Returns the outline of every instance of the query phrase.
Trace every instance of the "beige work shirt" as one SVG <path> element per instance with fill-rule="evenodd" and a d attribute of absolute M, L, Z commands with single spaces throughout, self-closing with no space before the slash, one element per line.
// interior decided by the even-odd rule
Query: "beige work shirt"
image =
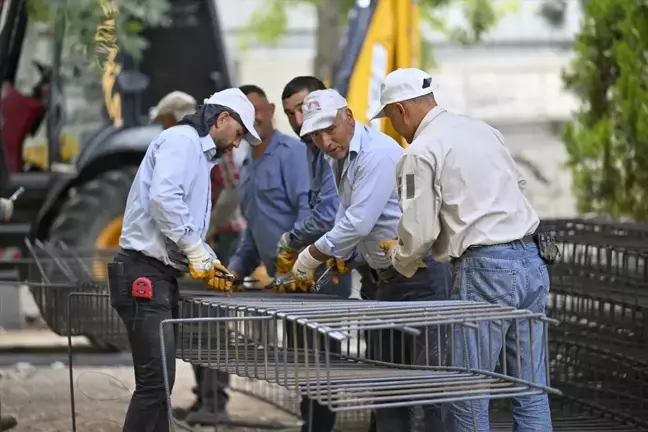
<path fill-rule="evenodd" d="M 399 204 L 403 214 L 397 228 L 399 241 L 392 251 L 392 264 L 403 275 L 411 277 L 420 265 L 423 257 L 429 254 L 438 261 L 446 262 L 459 257 L 471 246 L 501 244 L 520 239 L 536 230 L 540 220 L 523 192 L 525 182 L 504 143 L 501 133 L 484 122 L 449 112 L 438 106 L 429 112 L 417 129 L 413 142 L 405 151 L 396 168 L 399 191 Z"/>

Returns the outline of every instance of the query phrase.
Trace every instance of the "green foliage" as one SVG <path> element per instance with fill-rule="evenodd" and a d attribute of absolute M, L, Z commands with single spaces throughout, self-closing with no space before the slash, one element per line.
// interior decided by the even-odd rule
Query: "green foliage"
<path fill-rule="evenodd" d="M 143 51 L 147 46 L 147 41 L 139 34 L 144 26 L 154 26 L 166 24 L 166 15 L 169 7 L 168 0 L 28 0 L 28 10 L 31 20 L 54 24 L 56 11 L 62 11 L 65 19 L 65 27 L 64 49 L 67 56 L 78 57 L 82 59 L 101 62 L 107 51 L 117 41 L 120 49 L 133 55 L 136 59 L 140 58 Z M 102 38 L 95 38 L 98 29 L 102 29 Z"/>
<path fill-rule="evenodd" d="M 641 221 L 648 221 L 648 56 L 648 2 L 644 0 L 617 0 L 613 1 L 590 1 L 585 4 L 585 15 L 582 29 L 575 42 L 575 58 L 564 74 L 565 87 L 579 98 L 582 105 L 562 133 L 568 154 L 568 165 L 572 172 L 574 190 L 580 212 L 606 213 L 616 217 L 626 216 Z"/>
<path fill-rule="evenodd" d="M 496 2 L 489 0 L 420 0 L 421 19 L 436 30 L 441 31 L 453 40 L 466 45 L 478 42 L 483 35 L 496 24 L 503 15 L 517 11 L 518 5 L 517 0 L 508 0 Z M 255 10 L 241 35 L 239 42 L 242 49 L 248 48 L 253 41 L 268 46 L 274 46 L 285 36 L 287 29 L 287 9 L 292 6 L 300 4 L 316 5 L 320 1 L 342 1 L 341 14 L 346 19 L 356 0 L 266 0 L 262 6 Z M 446 25 L 442 15 L 442 9 L 453 3 L 459 3 L 463 9 L 466 26 L 450 28 Z M 433 66 L 432 46 L 428 41 L 422 40 L 421 64 L 426 68 Z"/>

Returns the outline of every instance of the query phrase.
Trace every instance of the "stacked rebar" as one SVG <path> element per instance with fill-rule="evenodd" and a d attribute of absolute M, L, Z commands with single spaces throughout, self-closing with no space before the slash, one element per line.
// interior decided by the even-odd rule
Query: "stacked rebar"
<path fill-rule="evenodd" d="M 648 228 L 642 225 L 576 220 L 566 220 L 543 224 L 555 233 L 563 254 L 562 261 L 551 268 L 551 292 L 548 307 L 548 315 L 560 321 L 560 325 L 553 327 L 550 334 L 551 367 L 553 383 L 568 396 L 589 405 L 601 408 L 609 414 L 648 429 Z"/>

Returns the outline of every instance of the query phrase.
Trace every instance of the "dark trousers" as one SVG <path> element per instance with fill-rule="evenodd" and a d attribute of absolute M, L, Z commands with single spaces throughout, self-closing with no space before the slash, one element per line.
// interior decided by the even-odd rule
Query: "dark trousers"
<path fill-rule="evenodd" d="M 229 396 L 226 390 L 229 387 L 230 377 L 229 373 L 195 365 L 193 367 L 196 380 L 196 392 L 199 405 L 204 407 L 213 412 L 217 411 L 221 412 L 226 410 L 227 404 L 229 400 Z"/>
<path fill-rule="evenodd" d="M 111 271 L 110 280 L 111 303 L 125 324 L 132 352 L 136 386 L 129 405 L 123 428 L 123 432 L 169 432 L 168 409 L 163 374 L 162 354 L 160 343 L 160 323 L 166 319 L 177 318 L 179 297 L 177 280 L 178 272 L 158 261 L 135 252 L 126 251 L 118 254 L 115 259 L 115 263 L 121 263 L 121 271 Z M 165 347 L 170 389 L 173 388 L 175 377 L 175 337 L 173 329 L 166 329 L 165 334 Z M 152 282 L 153 292 L 152 299 L 137 299 L 132 296 L 132 284 L 139 277 L 146 277 Z"/>
<path fill-rule="evenodd" d="M 360 294 L 362 299 L 375 300 L 378 287 L 378 275 L 367 265 L 363 265 L 356 268 L 361 277 L 361 290 Z M 367 432 L 376 432 L 376 421 L 375 412 L 371 410 L 370 424 Z M 369 358 L 370 357 L 369 350 L 370 346 L 369 344 L 370 336 L 370 331 L 365 331 L 363 336 L 366 344 L 365 352 L 365 356 Z"/>
<path fill-rule="evenodd" d="M 443 301 L 449 299 L 451 282 L 451 266 L 430 259 L 425 261 L 427 268 L 421 268 L 410 278 L 405 277 L 392 268 L 377 272 L 379 281 L 375 299 L 383 301 Z M 402 364 L 439 365 L 440 352 L 444 349 L 438 345 L 437 329 L 444 333 L 443 329 L 430 328 L 419 336 L 408 335 L 396 330 L 372 331 L 369 337 L 369 355 L 383 361 Z M 376 423 L 378 432 L 413 432 L 415 423 L 414 407 L 398 407 L 376 409 Z M 442 431 L 441 413 L 435 406 L 423 406 L 425 431 Z"/>

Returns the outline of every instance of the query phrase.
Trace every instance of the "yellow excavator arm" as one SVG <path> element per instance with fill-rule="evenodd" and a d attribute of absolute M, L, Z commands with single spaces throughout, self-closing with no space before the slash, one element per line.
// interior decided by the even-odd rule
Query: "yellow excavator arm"
<path fill-rule="evenodd" d="M 366 1 L 358 0 L 349 27 L 346 46 L 333 85 L 346 97 L 355 119 L 368 125 L 370 117 L 380 105 L 380 84 L 387 74 L 399 68 L 418 67 L 420 62 L 421 41 L 420 36 L 420 12 L 416 0 L 378 0 Z M 375 120 L 372 125 L 393 137 L 403 146 L 408 145 L 391 127 L 387 119 Z"/>

